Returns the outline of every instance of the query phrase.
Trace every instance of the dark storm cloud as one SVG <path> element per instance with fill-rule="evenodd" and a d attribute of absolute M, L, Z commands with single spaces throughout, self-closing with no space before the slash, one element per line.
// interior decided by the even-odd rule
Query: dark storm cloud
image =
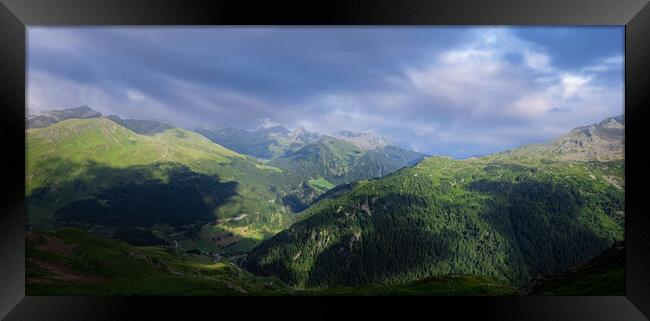
<path fill-rule="evenodd" d="M 288 127 L 303 126 L 313 131 L 328 132 L 344 129 L 375 132 L 402 146 L 431 153 L 464 156 L 493 152 L 521 144 L 547 140 L 573 127 L 622 113 L 622 28 L 465 28 L 174 28 L 30 28 L 28 38 L 28 101 L 30 109 L 41 110 L 87 104 L 105 113 L 115 113 L 121 116 L 167 120 L 182 126 L 227 125 L 250 128 L 266 123 L 279 123 Z"/>

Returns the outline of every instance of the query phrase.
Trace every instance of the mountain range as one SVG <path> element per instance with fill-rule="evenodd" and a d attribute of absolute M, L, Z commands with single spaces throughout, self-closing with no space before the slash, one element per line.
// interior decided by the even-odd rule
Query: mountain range
<path fill-rule="evenodd" d="M 289 183 L 280 169 L 265 165 L 252 158 L 227 149 L 194 132 L 178 128 L 171 128 L 155 134 L 144 135 L 122 126 L 108 117 L 81 119 L 67 119 L 43 128 L 27 129 L 26 156 L 27 162 L 26 191 L 29 227 L 45 228 L 74 225 L 111 237 L 121 235 L 127 240 L 132 240 L 128 235 L 137 234 L 137 238 L 169 242 L 177 241 L 192 247 L 199 243 L 209 248 L 218 248 L 245 239 L 249 246 L 289 225 L 292 219 L 290 211 L 284 206 L 279 191 Z M 221 237 L 220 243 L 208 240 Z"/>
<path fill-rule="evenodd" d="M 292 188 L 283 201 L 295 212 L 301 212 L 317 197 L 325 191 L 322 187 L 348 183 L 357 180 L 381 177 L 401 168 L 412 165 L 423 159 L 426 155 L 389 145 L 386 139 L 371 133 L 355 133 L 348 131 L 343 131 L 330 135 L 324 135 L 307 131 L 302 126 L 291 131 L 280 125 L 256 130 L 247 130 L 230 127 L 214 129 L 204 127 L 195 130 L 216 143 L 237 152 L 267 161 L 268 165 L 286 170 L 293 181 Z"/>
<path fill-rule="evenodd" d="M 546 144 L 526 146 L 508 152 L 465 160 L 456 160 L 444 157 L 429 157 L 415 165 L 378 179 L 357 181 L 326 193 L 301 214 L 292 226 L 260 244 L 248 256 L 245 267 L 256 274 L 277 276 L 291 285 L 310 287 L 355 286 L 370 284 L 399 284 L 424 278 L 431 275 L 468 274 L 485 276 L 513 286 L 521 286 L 537 276 L 560 272 L 605 250 L 615 241 L 623 239 L 624 213 L 624 167 L 621 117 L 614 117 L 597 124 L 577 128 L 563 136 Z"/>
<path fill-rule="evenodd" d="M 543 276 L 558 274 L 595 257 L 624 237 L 624 122 L 621 115 L 596 124 L 578 127 L 548 143 L 522 146 L 505 152 L 461 160 L 428 156 L 391 145 L 378 135 L 345 131 L 329 135 L 311 133 L 301 128 L 292 131 L 280 126 L 251 130 L 228 128 L 190 130 L 156 121 L 104 116 L 87 106 L 54 111 L 26 119 L 26 201 L 28 207 L 28 228 L 44 239 L 71 236 L 71 242 L 92 242 L 78 246 L 91 252 L 112 247 L 124 254 L 115 258 L 150 272 L 154 256 L 166 262 L 165 269 L 180 269 L 198 273 L 195 266 L 206 264 L 204 254 L 218 255 L 230 265 L 226 274 L 239 282 L 238 287 L 257 291 L 287 293 L 297 289 L 337 291 L 410 291 L 414 288 L 436 292 L 454 283 L 486 291 L 481 293 L 510 293 Z M 29 266 L 38 279 L 43 268 L 39 264 L 50 264 L 46 248 L 31 252 L 40 261 Z M 130 246 L 142 246 L 148 268 L 128 258 L 129 253 L 141 253 Z M 194 281 L 159 275 L 167 281 L 203 289 L 207 283 L 188 285 Z M 83 231 L 46 234 L 61 227 L 71 226 L 93 233 L 87 237 Z M 97 237 L 125 240 L 130 247 L 94 240 Z M 195 252 L 199 257 L 191 260 L 192 268 L 179 258 Z M 259 282 L 285 284 L 260 291 Z M 171 251 L 163 255 L 151 250 L 152 244 Z M 92 253 L 73 261 L 95 260 Z M 490 284 L 498 284 L 498 292 L 487 291 Z M 100 258 L 84 265 L 104 264 Z"/>
<path fill-rule="evenodd" d="M 156 121 L 127 119 L 112 115 L 106 117 L 86 106 L 65 110 L 54 111 L 36 117 L 48 117 L 49 126 L 27 128 L 27 171 L 26 192 L 30 214 L 28 224 L 34 228 L 76 225 L 106 236 L 121 238 L 137 244 L 159 244 L 172 243 L 209 250 L 236 252 L 247 249 L 290 224 L 294 213 L 304 210 L 313 200 L 340 182 L 349 182 L 355 179 L 376 177 L 413 163 L 418 154 L 391 147 L 365 151 L 348 142 L 307 132 L 301 129 L 291 132 L 279 126 L 247 134 L 258 138 L 257 142 L 271 139 L 278 144 L 290 142 L 297 149 L 288 157 L 266 161 L 242 154 L 217 144 L 198 133 Z M 313 150 L 332 142 L 347 148 L 314 154 Z M 329 163 L 318 162 L 320 155 L 332 159 Z M 311 160 L 310 164 L 297 160 L 305 157 Z"/>

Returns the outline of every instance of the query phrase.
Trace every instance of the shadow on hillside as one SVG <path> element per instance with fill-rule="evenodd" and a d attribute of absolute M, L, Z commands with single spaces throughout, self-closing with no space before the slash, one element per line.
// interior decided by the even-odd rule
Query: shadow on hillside
<path fill-rule="evenodd" d="M 602 226 L 588 226 L 579 219 L 582 207 L 586 205 L 578 190 L 561 184 L 525 180 L 516 183 L 505 181 L 492 181 L 483 179 L 469 184 L 468 190 L 491 195 L 492 199 L 485 203 L 486 209 L 481 216 L 484 221 L 492 226 L 509 241 L 508 259 L 512 269 L 518 274 L 514 279 L 520 283 L 539 276 L 563 271 L 570 267 L 590 259 L 608 249 L 614 239 L 604 239 L 596 234 L 595 228 L 606 228 Z M 591 222 L 597 225 L 601 222 Z"/>
<path fill-rule="evenodd" d="M 595 206 L 582 199 L 576 189 L 564 185 L 521 179 L 517 182 L 480 180 L 469 184 L 462 192 L 422 181 L 409 193 L 393 193 L 365 201 L 359 197 L 343 206 L 332 206 L 294 224 L 292 228 L 278 234 L 252 252 L 246 266 L 251 272 L 263 275 L 274 275 L 291 284 L 310 286 L 353 285 L 384 283 L 396 283 L 424 278 L 436 274 L 473 274 L 486 276 L 515 285 L 523 285 L 536 276 L 565 270 L 571 266 L 589 259 L 606 250 L 615 239 L 602 231 L 608 227 L 607 222 L 599 221 L 596 210 L 583 211 L 585 206 Z"/>
<path fill-rule="evenodd" d="M 157 225 L 166 225 L 186 231 L 190 236 L 197 233 L 201 225 L 215 222 L 217 218 L 214 213 L 216 208 L 225 204 L 236 194 L 238 182 L 221 182 L 218 177 L 195 172 L 185 166 L 171 163 L 133 166 L 125 168 L 114 168 L 91 162 L 76 164 L 61 160 L 53 160 L 49 163 L 59 165 L 49 167 L 48 177 L 70 170 L 83 170 L 83 174 L 74 179 L 66 180 L 65 177 L 53 180 L 57 182 L 34 190 L 27 198 L 28 205 L 32 204 L 51 209 L 57 226 L 84 226 L 89 227 L 99 225 L 111 228 L 111 234 L 129 240 L 142 240 L 146 243 L 157 244 L 155 237 L 142 230 Z M 48 170 L 47 166 L 40 170 Z"/>
<path fill-rule="evenodd" d="M 247 260 L 246 268 L 256 274 L 279 277 L 290 284 L 297 284 L 301 286 L 343 285 L 350 286 L 378 283 L 397 283 L 431 276 L 431 267 L 436 264 L 448 264 L 460 235 L 455 231 L 445 228 L 435 231 L 422 219 L 409 213 L 411 208 L 408 204 L 419 204 L 426 202 L 426 198 L 413 194 L 404 195 L 394 193 L 368 204 L 352 205 L 343 211 L 325 211 L 298 222 L 290 229 L 280 232 L 253 251 Z M 283 244 L 294 244 L 303 245 L 300 252 L 293 252 L 291 247 L 286 247 L 291 252 L 285 253 L 283 248 L 279 258 L 275 247 Z M 312 250 L 317 251 L 313 263 L 302 262 L 303 257 L 309 257 Z M 298 267 L 305 264 L 312 268 L 305 271 Z"/>
<path fill-rule="evenodd" d="M 306 283 L 313 286 L 326 285 L 345 285 L 356 286 L 370 284 L 402 283 L 431 276 L 431 266 L 435 265 L 446 264 L 454 254 L 453 250 L 461 235 L 456 231 L 447 228 L 437 232 L 428 231 L 419 221 L 408 225 L 386 222 L 374 222 L 375 229 L 370 233 L 361 234 L 347 233 L 336 243 L 331 245 L 317 257 Z"/>

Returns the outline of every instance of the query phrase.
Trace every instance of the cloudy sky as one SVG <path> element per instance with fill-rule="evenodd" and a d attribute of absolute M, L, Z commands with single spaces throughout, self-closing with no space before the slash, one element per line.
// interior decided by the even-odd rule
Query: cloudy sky
<path fill-rule="evenodd" d="M 311 131 L 326 133 L 341 130 L 370 131 L 383 136 L 396 145 L 427 153 L 464 157 L 500 151 L 527 143 L 542 142 L 562 134 L 576 126 L 593 123 L 623 113 L 624 27 L 463 27 L 335 28 L 171 27 L 143 28 L 85 27 L 77 28 L 29 27 L 28 32 L 28 113 L 86 105 L 106 114 L 117 114 L 124 118 L 159 119 L 184 127 L 227 126 L 250 128 L 280 124 L 290 129 L 301 126 Z"/>

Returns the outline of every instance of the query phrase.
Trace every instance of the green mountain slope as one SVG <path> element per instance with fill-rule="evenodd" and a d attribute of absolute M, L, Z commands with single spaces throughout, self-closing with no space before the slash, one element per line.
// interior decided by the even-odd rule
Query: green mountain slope
<path fill-rule="evenodd" d="M 149 136 L 136 133 L 106 118 L 64 120 L 44 128 L 27 130 L 27 149 L 26 194 L 28 202 L 28 223 L 35 228 L 82 222 L 88 229 L 95 229 L 97 225 L 113 227 L 103 233 L 115 234 L 115 228 L 140 227 L 156 229 L 161 236 L 180 233 L 179 240 L 202 238 L 205 224 L 218 220 L 223 223 L 209 225 L 208 234 L 234 234 L 223 229 L 246 227 L 248 233 L 239 237 L 255 236 L 249 246 L 287 226 L 291 220 L 288 210 L 283 206 L 278 192 L 286 180 L 279 169 L 264 165 L 250 158 L 217 145 L 200 135 L 190 131 L 174 128 Z M 217 244 L 209 240 L 201 246 L 219 248 Z M 239 221 L 227 219 L 244 216 Z"/>
<path fill-rule="evenodd" d="M 357 159 L 361 157 L 363 153 L 362 150 L 351 144 L 334 138 L 326 137 L 319 141 L 308 145 L 297 151 L 287 154 L 285 157 L 271 161 L 269 165 L 286 169 L 298 177 L 302 177 L 310 179 L 316 179 L 320 177 L 336 185 L 350 179 L 347 175 Z"/>
<path fill-rule="evenodd" d="M 237 253 L 248 250 L 260 241 L 290 224 L 291 213 L 303 210 L 314 199 L 332 187 L 332 183 L 320 176 L 303 171 L 283 170 L 271 164 L 263 164 L 252 158 L 215 144 L 199 134 L 153 121 L 125 120 L 115 116 L 84 119 L 63 119 L 43 128 L 29 129 L 27 133 L 27 154 L 26 191 L 29 209 L 29 225 L 35 228 L 47 228 L 53 226 L 80 225 L 104 235 L 119 237 L 138 244 L 145 239 L 152 243 L 175 242 L 183 246 Z M 392 147 L 365 152 L 347 142 L 331 139 L 349 149 L 342 152 L 336 151 L 345 159 L 336 159 L 331 165 L 332 169 L 348 165 L 350 173 L 345 180 L 377 176 L 398 168 L 417 155 Z M 311 134 L 298 130 L 290 132 L 278 127 L 262 130 L 268 134 L 293 137 L 294 141 L 309 138 Z M 148 228 L 153 234 L 145 235 L 134 228 Z M 79 113 L 59 111 L 67 116 L 74 117 Z"/>
<path fill-rule="evenodd" d="M 448 276 L 428 279 L 397 286 L 371 286 L 351 288 L 309 289 L 291 288 L 275 277 L 258 277 L 239 268 L 231 261 L 222 257 L 211 257 L 169 248 L 150 246 L 133 246 L 119 241 L 103 239 L 73 228 L 65 228 L 57 231 L 39 232 L 28 232 L 26 239 L 26 291 L 28 295 L 174 295 L 186 296 L 207 295 L 233 296 L 248 295 L 299 295 L 304 296 L 327 295 L 517 295 L 514 289 L 489 279 L 473 276 Z"/>
<path fill-rule="evenodd" d="M 238 268 L 231 261 L 184 253 L 178 253 L 173 250 L 156 247 L 134 247 L 119 241 L 103 239 L 73 228 L 66 228 L 57 231 L 41 232 L 29 232 L 26 237 L 26 290 L 28 295 L 180 295 L 185 296 L 208 295 L 261 295 L 290 294 L 293 290 L 274 278 L 262 278 L 254 276 Z"/>
<path fill-rule="evenodd" d="M 369 295 L 374 296 L 380 296 L 384 295 L 395 296 L 417 296 L 421 295 L 428 296 L 510 296 L 519 295 L 520 293 L 517 289 L 489 278 L 472 275 L 446 275 L 444 276 L 430 277 L 425 279 L 409 282 L 403 284 L 387 285 L 369 285 L 349 287 L 312 288 L 306 289 L 297 293 L 308 295 L 365 296 Z"/>
<path fill-rule="evenodd" d="M 350 142 L 332 137 L 326 136 L 318 141 L 310 144 L 294 152 L 289 152 L 285 156 L 272 160 L 268 164 L 272 166 L 284 169 L 297 180 L 303 182 L 302 191 L 295 192 L 290 195 L 291 206 L 301 211 L 317 197 L 327 190 L 322 186 L 332 186 L 351 182 L 356 180 L 382 177 L 401 168 L 414 164 L 422 159 L 424 155 L 419 153 L 408 151 L 392 146 L 388 146 L 369 150 L 365 150 Z M 316 187 L 304 183 L 320 181 L 321 185 Z M 308 187 L 314 187 L 311 191 Z"/>
<path fill-rule="evenodd" d="M 269 165 L 285 169 L 296 176 L 311 179 L 322 178 L 336 185 L 351 182 L 357 180 L 384 176 L 400 168 L 415 164 L 423 158 L 423 154 L 413 152 L 390 146 L 369 150 L 365 150 L 349 142 L 332 137 L 326 136 L 321 139 L 283 157 L 270 161 Z"/>
<path fill-rule="evenodd" d="M 537 295 L 625 295 L 625 247 L 624 242 L 617 242 L 612 247 L 588 262 L 577 266 L 563 273 L 548 276 L 535 280 L 528 290 L 528 294 Z"/>
<path fill-rule="evenodd" d="M 331 136 L 324 136 L 298 128 L 292 131 L 280 126 L 275 126 L 257 130 L 246 130 L 227 127 L 218 129 L 200 128 L 195 131 L 216 143 L 238 152 L 255 157 L 269 160 L 268 165 L 286 170 L 290 184 L 283 199 L 284 204 L 296 212 L 302 211 L 317 197 L 329 189 L 324 187 L 350 182 L 355 180 L 381 177 L 403 167 L 411 165 L 421 160 L 425 155 L 418 153 L 387 145 L 386 140 L 370 133 L 355 133 L 343 131 Z M 321 184 L 311 184 L 317 181 Z"/>
<path fill-rule="evenodd" d="M 604 162 L 555 161 L 544 158 L 505 157 L 500 155 L 475 159 L 457 160 L 441 157 L 431 157 L 410 168 L 406 168 L 380 179 L 357 182 L 326 194 L 301 214 L 297 222 L 260 245 L 248 256 L 245 266 L 249 270 L 260 275 L 274 275 L 289 283 L 304 286 L 329 286 L 375 284 L 398 284 L 434 276 L 452 274 L 468 274 L 484 276 L 519 287 L 538 276 L 559 272 L 595 256 L 609 247 L 614 241 L 623 239 L 624 205 L 624 160 Z"/>

